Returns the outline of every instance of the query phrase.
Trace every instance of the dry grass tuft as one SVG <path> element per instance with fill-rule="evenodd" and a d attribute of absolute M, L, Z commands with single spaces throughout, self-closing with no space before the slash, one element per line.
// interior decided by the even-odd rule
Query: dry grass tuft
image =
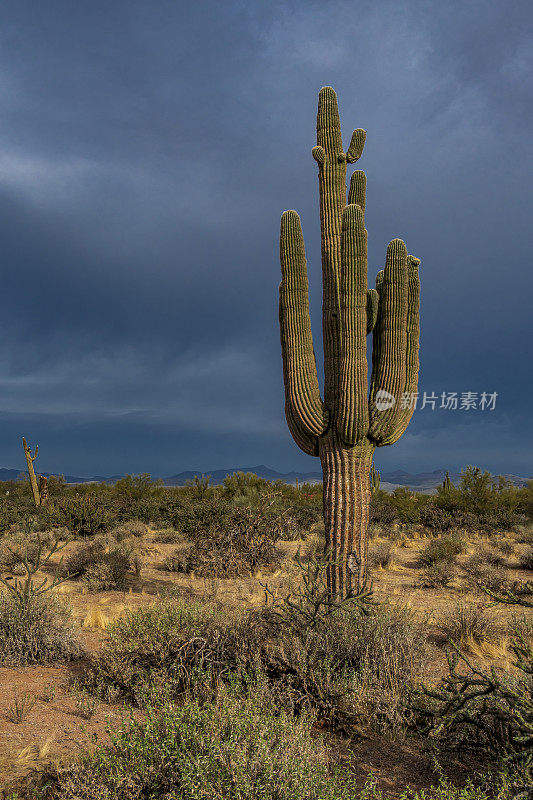
<path fill-rule="evenodd" d="M 108 616 L 104 614 L 101 608 L 97 607 L 92 607 L 82 622 L 82 627 L 94 629 L 106 629 L 111 621 Z"/>

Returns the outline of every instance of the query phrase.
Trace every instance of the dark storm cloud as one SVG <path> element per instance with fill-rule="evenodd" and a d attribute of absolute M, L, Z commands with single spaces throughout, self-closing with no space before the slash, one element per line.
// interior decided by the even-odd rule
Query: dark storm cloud
<path fill-rule="evenodd" d="M 492 416 L 418 412 L 400 444 L 377 453 L 383 465 L 423 468 L 479 463 L 489 469 L 529 472 L 531 377 L 527 369 L 532 279 L 529 264 L 531 81 L 531 11 L 528 3 L 473 2 L 185 3 L 173 2 L 7 3 L 1 40 L 0 225 L 3 259 L 2 303 L 5 334 L 0 345 L 3 466 L 19 464 L 19 437 L 25 430 L 40 441 L 50 469 L 106 473 L 146 469 L 159 474 L 265 461 L 278 468 L 317 467 L 293 445 L 284 426 L 277 312 L 279 214 L 287 207 L 300 210 L 307 242 L 316 345 L 320 350 L 320 279 L 316 169 L 309 153 L 314 142 L 317 89 L 330 83 L 337 89 L 345 140 L 357 125 L 367 129 L 367 145 L 359 166 L 367 171 L 370 281 L 382 264 L 388 240 L 399 235 L 422 260 L 423 299 L 420 385 L 429 391 L 498 391 L 498 404 Z"/>

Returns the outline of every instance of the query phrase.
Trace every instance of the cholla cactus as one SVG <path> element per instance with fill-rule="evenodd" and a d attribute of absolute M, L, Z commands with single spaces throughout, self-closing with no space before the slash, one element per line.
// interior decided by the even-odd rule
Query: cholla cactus
<path fill-rule="evenodd" d="M 367 533 L 371 492 L 370 472 L 374 447 L 392 444 L 402 436 L 413 413 L 413 403 L 402 401 L 416 392 L 418 383 L 419 315 L 419 259 L 408 255 L 404 242 L 395 238 L 387 248 L 385 268 L 377 274 L 376 289 L 367 290 L 367 233 L 364 222 L 366 178 L 362 171 L 353 172 L 346 204 L 346 164 L 355 162 L 362 154 L 366 134 L 361 128 L 354 131 L 348 151 L 343 151 L 336 95 L 332 87 L 324 87 L 319 94 L 317 125 L 317 144 L 312 153 L 318 164 L 322 252 L 323 290 L 324 400 L 320 395 L 309 313 L 308 284 L 304 242 L 298 213 L 287 210 L 281 217 L 280 252 L 282 279 L 280 287 L 280 321 L 287 422 L 296 444 L 307 454 L 320 457 L 323 471 L 323 499 L 325 530 L 325 551 L 328 558 L 328 590 L 332 596 L 343 597 L 365 586 L 367 569 Z M 369 396 L 366 337 L 373 330 L 372 370 Z"/>

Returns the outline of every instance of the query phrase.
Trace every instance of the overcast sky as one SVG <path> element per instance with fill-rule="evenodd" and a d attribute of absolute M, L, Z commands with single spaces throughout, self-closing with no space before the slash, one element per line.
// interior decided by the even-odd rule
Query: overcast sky
<path fill-rule="evenodd" d="M 531 200 L 532 6 L 530 1 L 312 0 L 285 2 L 87 0 L 5 1 L 0 36 L 0 238 L 2 255 L 0 365 L 0 467 L 23 467 L 21 435 L 40 447 L 39 470 L 83 475 L 149 471 L 153 476 L 264 463 L 276 469 L 319 470 L 318 462 L 299 451 L 286 429 L 278 326 L 279 216 L 288 207 L 300 211 L 306 239 L 315 343 L 321 373 L 321 288 L 317 169 L 310 152 L 315 142 L 317 93 L 321 86 L 333 85 L 338 95 L 345 148 L 355 126 L 367 129 L 367 143 L 359 165 L 368 178 L 369 281 L 383 265 L 388 240 L 400 236 L 422 261 L 420 391 L 440 395 L 435 410 L 419 408 L 401 442 L 375 452 L 378 468 L 417 471 L 475 464 L 493 471 L 530 475 L 533 436 Z M 439 409 L 441 392 L 498 393 L 494 410 Z"/>

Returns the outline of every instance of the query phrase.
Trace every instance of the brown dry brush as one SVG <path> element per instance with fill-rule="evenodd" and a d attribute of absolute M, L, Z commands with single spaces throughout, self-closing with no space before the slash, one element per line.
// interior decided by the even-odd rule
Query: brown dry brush
<path fill-rule="evenodd" d="M 413 708 L 423 722 L 422 729 L 444 745 L 466 749 L 474 747 L 483 748 L 501 756 L 513 771 L 518 798 L 529 798 L 533 780 L 533 648 L 518 631 L 510 644 L 515 658 L 516 675 L 509 674 L 502 676 L 493 667 L 487 672 L 476 666 L 456 643 L 450 642 L 452 650 L 447 652 L 449 672 L 436 687 L 424 686 L 413 694 L 418 699 L 413 702 Z M 529 584 L 522 596 L 507 589 L 498 594 L 489 589 L 485 592 L 497 603 L 515 604 L 529 608 L 533 607 L 533 585 Z"/>

